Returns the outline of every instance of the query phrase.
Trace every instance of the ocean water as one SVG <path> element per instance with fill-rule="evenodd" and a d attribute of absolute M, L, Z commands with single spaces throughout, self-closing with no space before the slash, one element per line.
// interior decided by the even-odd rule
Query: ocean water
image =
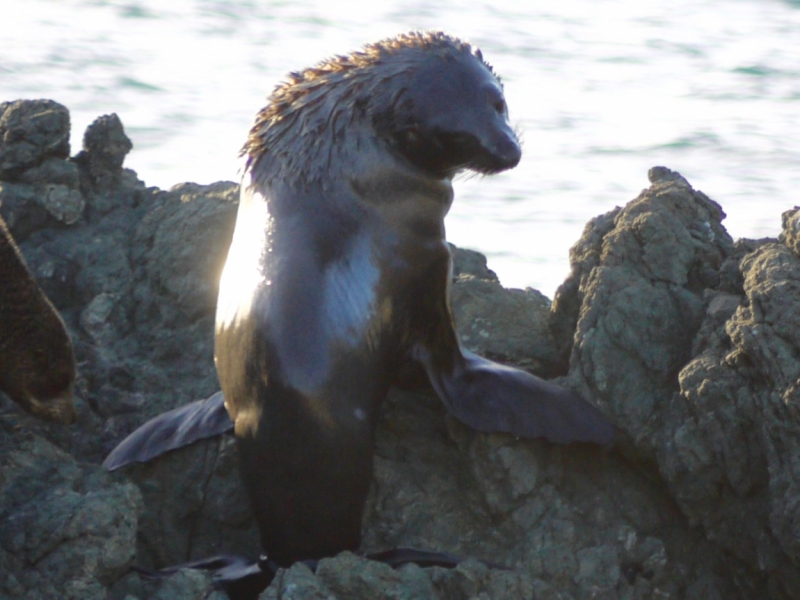
<path fill-rule="evenodd" d="M 668 3 L 637 0 L 561 0 L 556 3 L 463 0 L 362 2 L 358 1 L 66 0 L 5 0 L 0 46 L 0 101 L 22 98 L 52 98 L 71 110 L 73 153 L 79 151 L 84 130 L 98 115 L 117 112 L 135 146 L 126 163 L 148 184 L 166 188 L 183 181 L 239 180 L 238 152 L 254 116 L 275 84 L 288 72 L 309 66 L 329 55 L 349 52 L 368 42 L 412 29 L 442 29 L 478 45 L 503 79 L 512 120 L 524 141 L 523 159 L 517 169 L 492 177 L 462 177 L 456 183 L 456 200 L 446 223 L 451 242 L 484 252 L 505 286 L 537 288 L 551 297 L 568 272 L 568 251 L 590 218 L 629 201 L 647 186 L 646 169 L 661 164 L 678 171 L 723 206 L 728 216 L 724 224 L 735 238 L 773 236 L 780 232 L 780 213 L 800 202 L 800 2 L 772 0 L 674 0 Z"/>

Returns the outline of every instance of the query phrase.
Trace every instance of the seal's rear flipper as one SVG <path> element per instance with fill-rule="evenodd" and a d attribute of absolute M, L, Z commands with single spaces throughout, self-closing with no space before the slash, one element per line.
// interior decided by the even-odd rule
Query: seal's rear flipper
<path fill-rule="evenodd" d="M 124 439 L 108 456 L 102 464 L 108 472 L 136 462 L 146 462 L 171 450 L 177 449 L 203 439 L 220 435 L 233 429 L 233 425 L 225 408 L 223 395 L 221 391 L 206 399 L 193 402 L 157 416 L 147 422 Z"/>
<path fill-rule="evenodd" d="M 223 591 L 232 600 L 257 600 L 259 595 L 271 582 L 279 567 L 262 555 L 257 562 L 244 557 L 235 555 L 220 555 L 211 557 L 168 567 L 156 571 L 133 566 L 132 570 L 140 574 L 144 579 L 152 581 L 164 580 L 182 569 L 191 569 L 205 571 L 211 575 L 215 588 Z"/>
<path fill-rule="evenodd" d="M 458 356 L 452 369 L 444 369 L 434 363 L 434 358 L 426 348 L 418 345 L 413 356 L 423 365 L 434 388 L 450 412 L 468 426 L 483 432 L 506 432 L 524 438 L 542 437 L 554 443 L 588 442 L 607 444 L 614 440 L 614 427 L 599 410 L 571 391 L 523 371 L 495 363 L 463 349 L 463 358 Z"/>

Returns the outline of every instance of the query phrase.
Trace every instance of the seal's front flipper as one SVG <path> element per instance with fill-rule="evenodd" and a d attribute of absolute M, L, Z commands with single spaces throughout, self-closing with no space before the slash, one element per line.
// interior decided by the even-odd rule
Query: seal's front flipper
<path fill-rule="evenodd" d="M 495 363 L 462 349 L 449 369 L 436 364 L 434 357 L 428 349 L 418 346 L 412 355 L 423 365 L 434 388 L 450 412 L 468 426 L 483 432 L 507 432 L 520 437 L 531 438 L 542 437 L 554 443 L 589 442 L 608 444 L 614 439 L 614 427 L 600 411 L 573 392 L 520 370 Z"/>
<path fill-rule="evenodd" d="M 111 471 L 136 462 L 146 462 L 171 450 L 177 449 L 203 439 L 220 435 L 233 429 L 233 424 L 226 411 L 222 392 L 218 392 L 207 399 L 199 400 L 154 417 L 129 435 L 110 453 L 103 463 L 104 469 Z"/>

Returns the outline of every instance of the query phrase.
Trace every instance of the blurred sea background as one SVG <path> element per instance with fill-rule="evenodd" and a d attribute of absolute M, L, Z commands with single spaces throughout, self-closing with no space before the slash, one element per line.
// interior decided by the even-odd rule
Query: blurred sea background
<path fill-rule="evenodd" d="M 800 203 L 800 1 L 772 0 L 561 0 L 554 2 L 443 0 L 338 1 L 194 0 L 5 0 L 0 47 L 0 101 L 49 97 L 69 107 L 72 119 L 72 153 L 80 151 L 84 129 L 100 114 L 118 113 L 135 148 L 125 162 L 148 184 L 167 189 L 177 183 L 240 179 L 238 153 L 255 115 L 270 91 L 288 72 L 310 66 L 327 56 L 351 52 L 365 43 L 413 29 L 442 29 L 477 45 L 504 81 L 511 120 L 523 137 L 523 158 L 517 169 L 492 177 L 460 177 L 456 182 L 456 200 L 446 223 L 450 242 L 484 252 L 506 287 L 534 287 L 551 297 L 568 272 L 568 248 L 577 241 L 587 220 L 634 198 L 647 184 L 646 171 L 653 165 L 665 165 L 679 172 L 723 207 L 728 216 L 724 223 L 734 238 L 774 236 L 780 231 L 780 213 Z"/>

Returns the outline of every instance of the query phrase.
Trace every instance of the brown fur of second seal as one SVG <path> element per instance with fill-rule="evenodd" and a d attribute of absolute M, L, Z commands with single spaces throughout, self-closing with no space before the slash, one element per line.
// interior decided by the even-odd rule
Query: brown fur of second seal
<path fill-rule="evenodd" d="M 29 413 L 50 421 L 67 424 L 75 422 L 76 416 L 72 393 L 75 377 L 75 362 L 72 344 L 61 317 L 36 283 L 4 222 L 0 216 L 0 389 Z"/>

